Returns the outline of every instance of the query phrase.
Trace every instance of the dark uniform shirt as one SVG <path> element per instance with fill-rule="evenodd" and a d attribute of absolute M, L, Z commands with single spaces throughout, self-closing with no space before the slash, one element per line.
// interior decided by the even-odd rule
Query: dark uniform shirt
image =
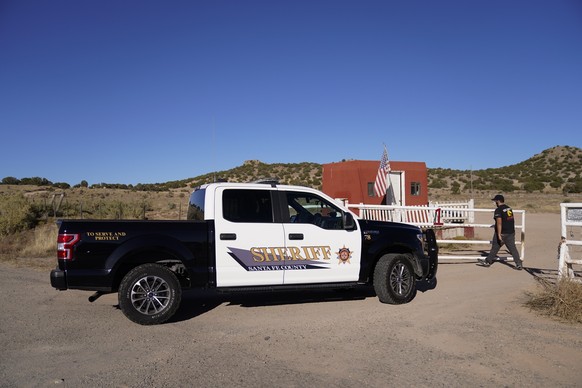
<path fill-rule="evenodd" d="M 508 205 L 502 204 L 495 209 L 494 216 L 494 220 L 501 217 L 502 223 L 502 229 L 501 234 L 508 234 L 515 233 L 515 225 L 513 211 Z"/>

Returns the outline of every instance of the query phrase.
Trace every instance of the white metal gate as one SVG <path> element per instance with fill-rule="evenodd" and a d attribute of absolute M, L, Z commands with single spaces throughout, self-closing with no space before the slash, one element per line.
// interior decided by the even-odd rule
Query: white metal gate
<path fill-rule="evenodd" d="M 355 205 L 347 203 L 345 205 L 356 213 L 363 219 L 398 222 L 410 224 L 423 228 L 433 228 L 437 233 L 437 241 L 440 251 L 444 253 L 439 255 L 439 260 L 447 261 L 466 260 L 475 260 L 487 256 L 482 251 L 489 250 L 494 233 L 493 222 L 494 209 L 474 209 L 472 200 L 464 203 L 445 204 L 448 206 L 440 206 L 436 203 L 428 206 L 367 205 L 363 204 Z M 514 210 L 516 220 L 515 224 L 516 232 L 516 244 L 520 252 L 521 259 L 525 260 L 525 210 Z M 514 261 L 509 253 L 502 249 L 497 256 L 503 261 Z M 460 236 L 451 238 L 453 230 L 464 232 Z M 468 234 L 475 237 L 470 239 L 464 238 Z M 464 233 L 469 230 L 473 233 Z"/>
<path fill-rule="evenodd" d="M 559 278 L 565 278 L 574 279 L 581 282 L 582 280 L 575 278 L 575 274 L 573 268 L 574 264 L 582 265 L 582 203 L 561 203 L 561 235 L 562 237 L 560 246 L 559 257 L 558 274 Z"/>

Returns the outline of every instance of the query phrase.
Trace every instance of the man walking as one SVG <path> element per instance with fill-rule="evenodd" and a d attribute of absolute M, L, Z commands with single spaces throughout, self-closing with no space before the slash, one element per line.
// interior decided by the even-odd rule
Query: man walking
<path fill-rule="evenodd" d="M 523 268 L 520 256 L 515 244 L 515 223 L 513 211 L 509 206 L 504 203 L 504 196 L 499 194 L 492 199 L 495 203 L 497 207 L 494 213 L 494 219 L 495 223 L 494 227 L 495 231 L 493 236 L 491 249 L 486 259 L 478 259 L 478 261 L 481 266 L 488 267 L 492 264 L 502 246 L 505 245 L 511 254 L 514 261 L 516 270 L 522 270 Z"/>

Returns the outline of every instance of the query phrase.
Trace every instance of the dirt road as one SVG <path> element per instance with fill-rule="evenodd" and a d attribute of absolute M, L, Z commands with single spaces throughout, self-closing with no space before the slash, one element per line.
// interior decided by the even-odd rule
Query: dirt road
<path fill-rule="evenodd" d="M 90 292 L 74 291 L 59 292 L 50 288 L 48 272 L 0 265 L 0 349 L 0 387 L 98 386 L 103 387 L 165 387 L 188 386 L 287 387 L 360 386 L 375 387 L 398 386 L 580 386 L 582 379 L 582 326 L 560 323 L 537 315 L 523 306 L 524 292 L 535 290 L 536 283 L 531 273 L 541 270 L 549 274 L 557 269 L 556 252 L 560 229 L 558 214 L 530 214 L 527 220 L 526 271 L 518 272 L 501 263 L 483 269 L 472 263 L 441 265 L 436 289 L 418 295 L 412 303 L 400 306 L 383 305 L 367 290 L 353 292 L 287 293 L 278 295 L 228 298 L 190 293 L 185 294 L 182 308 L 170 323 L 152 327 L 139 326 L 127 320 L 117 308 L 116 295 L 106 295 L 92 304 L 87 301 Z"/>

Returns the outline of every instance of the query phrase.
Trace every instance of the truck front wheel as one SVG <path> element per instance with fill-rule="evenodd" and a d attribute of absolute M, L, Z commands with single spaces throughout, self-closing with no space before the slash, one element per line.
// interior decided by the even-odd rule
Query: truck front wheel
<path fill-rule="evenodd" d="M 374 289 L 379 299 L 382 303 L 397 304 L 402 304 L 410 302 L 416 295 L 416 281 L 412 265 L 409 258 L 405 255 L 384 254 L 379 260 L 375 268 L 373 283 Z"/>
<path fill-rule="evenodd" d="M 118 298 L 120 308 L 126 317 L 136 323 L 143 325 L 153 325 L 163 323 L 173 316 L 180 304 L 181 298 L 181 289 L 180 284 L 175 274 L 166 267 L 156 264 L 145 264 L 132 269 L 123 279 L 119 288 Z"/>

